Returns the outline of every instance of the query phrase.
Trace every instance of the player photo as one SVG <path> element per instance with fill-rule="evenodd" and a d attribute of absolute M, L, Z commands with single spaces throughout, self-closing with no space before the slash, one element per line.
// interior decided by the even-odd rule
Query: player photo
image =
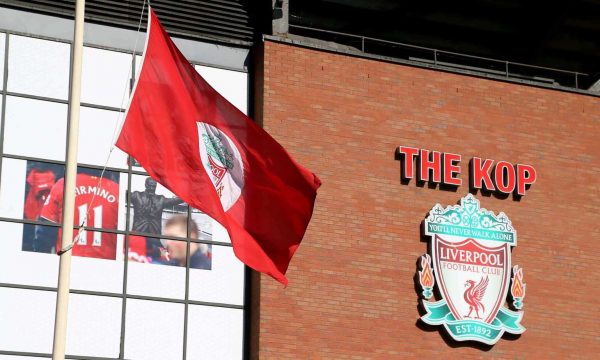
<path fill-rule="evenodd" d="M 64 165 L 53 164 L 36 161 L 27 161 L 25 181 L 25 193 L 23 211 L 23 219 L 37 221 L 41 211 L 46 200 L 57 180 L 63 177 L 64 173 Z M 35 226 L 30 224 L 25 224 L 23 232 L 22 250 L 27 251 L 34 251 L 33 243 L 35 230 Z"/>
<path fill-rule="evenodd" d="M 78 168 L 76 178 L 74 224 L 96 228 L 117 229 L 119 206 L 119 173 L 106 171 L 100 180 L 101 171 L 96 169 Z M 24 211 L 24 218 L 50 224 L 62 224 L 63 193 L 64 189 L 64 175 L 61 171 L 63 166 L 29 161 L 26 176 L 27 180 Z M 117 234 L 83 230 L 79 235 L 76 244 L 73 248 L 73 255 L 77 256 L 116 260 Z M 55 253 L 60 248 L 61 230 L 56 226 L 41 226 L 27 225 L 23 235 L 23 250 L 45 253 Z"/>

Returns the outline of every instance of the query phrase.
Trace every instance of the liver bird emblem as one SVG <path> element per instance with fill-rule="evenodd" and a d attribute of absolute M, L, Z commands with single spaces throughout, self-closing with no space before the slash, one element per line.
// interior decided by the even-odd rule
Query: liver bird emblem
<path fill-rule="evenodd" d="M 463 317 L 470 318 L 473 311 L 476 311 L 475 319 L 481 319 L 479 312 L 481 310 L 483 316 L 485 311 L 485 307 L 481 301 L 485 293 L 487 286 L 489 282 L 489 278 L 487 276 L 484 278 L 482 277 L 480 281 L 475 285 L 475 281 L 471 280 L 467 280 L 464 286 L 468 286 L 464 293 L 464 299 L 469 306 L 469 313 Z"/>

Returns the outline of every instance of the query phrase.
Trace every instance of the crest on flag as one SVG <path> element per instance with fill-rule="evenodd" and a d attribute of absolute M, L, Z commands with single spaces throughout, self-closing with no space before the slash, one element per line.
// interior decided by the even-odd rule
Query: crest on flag
<path fill-rule="evenodd" d="M 237 201 L 241 194 L 244 180 L 243 175 L 243 163 L 238 149 L 233 141 L 225 134 L 214 126 L 201 122 L 197 123 L 200 148 L 200 156 L 205 170 L 209 175 L 223 206 L 223 209 L 226 211 Z"/>
<path fill-rule="evenodd" d="M 522 309 L 525 286 L 522 279 L 522 269 L 516 266 L 511 268 L 511 248 L 517 245 L 517 234 L 507 216 L 502 212 L 497 215 L 480 207 L 480 202 L 473 195 L 469 194 L 461 199 L 460 205 L 444 207 L 438 204 L 433 207 L 425 221 L 425 234 L 431 237 L 431 257 L 428 253 L 421 257 L 421 270 L 419 276 L 424 298 L 422 303 L 427 313 L 420 318 L 426 323 L 432 325 L 443 325 L 454 340 L 461 341 L 472 340 L 491 345 L 495 344 L 504 332 L 520 334 L 526 330 L 520 323 L 524 312 L 509 310 L 505 305 L 509 287 L 513 298 L 513 307 L 518 310 Z M 436 282 L 441 298 L 437 301 L 429 301 L 433 296 L 432 288 Z M 512 268 L 514 274 L 510 288 Z"/>

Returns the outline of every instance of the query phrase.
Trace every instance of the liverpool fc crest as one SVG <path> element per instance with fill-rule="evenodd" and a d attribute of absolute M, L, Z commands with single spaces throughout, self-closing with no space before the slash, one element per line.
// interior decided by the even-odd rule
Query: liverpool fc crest
<path fill-rule="evenodd" d="M 203 167 L 214 185 L 217 194 L 225 211 L 232 207 L 240 197 L 244 184 L 244 167 L 242 158 L 238 149 L 234 141 L 222 131 L 210 124 L 198 121 L 197 123 L 200 155 Z"/>
<path fill-rule="evenodd" d="M 443 325 L 453 339 L 460 341 L 473 340 L 492 345 L 496 343 L 503 333 L 522 334 L 526 329 L 519 324 L 524 312 L 510 310 L 505 305 L 509 288 L 513 299 L 513 309 L 522 310 L 525 293 L 522 268 L 511 266 L 511 247 L 517 246 L 517 234 L 507 216 L 502 212 L 497 215 L 480 207 L 479 201 L 469 193 L 461 201 L 460 205 L 443 207 L 438 204 L 432 209 L 425 221 L 425 235 L 431 236 L 431 257 L 427 253 L 421 257 L 419 276 L 423 298 L 422 303 L 427 313 L 420 318 L 426 323 L 432 325 Z M 436 301 L 431 300 L 436 282 L 441 298 Z"/>

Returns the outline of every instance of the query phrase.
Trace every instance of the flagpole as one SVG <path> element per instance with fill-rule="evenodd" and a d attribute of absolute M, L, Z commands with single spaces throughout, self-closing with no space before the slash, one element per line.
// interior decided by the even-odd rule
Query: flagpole
<path fill-rule="evenodd" d="M 64 191 L 62 215 L 62 232 L 59 270 L 53 345 L 53 360 L 63 360 L 65 356 L 68 307 L 70 282 L 71 252 L 70 246 L 73 240 L 74 201 L 75 197 L 75 187 L 77 171 L 77 153 L 79 128 L 80 101 L 83 43 L 84 19 L 85 0 L 76 0 L 72 64 L 69 103 L 70 107 L 69 120 L 68 142 L 64 183 Z"/>

